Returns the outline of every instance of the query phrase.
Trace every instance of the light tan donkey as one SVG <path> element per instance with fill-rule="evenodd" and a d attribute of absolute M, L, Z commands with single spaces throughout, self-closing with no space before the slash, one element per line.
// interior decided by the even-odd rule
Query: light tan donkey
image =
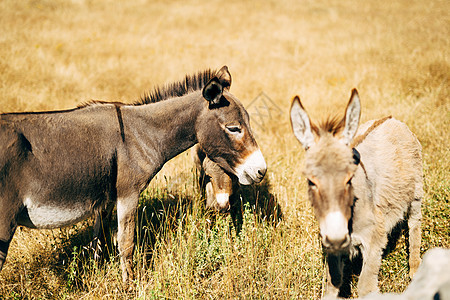
<path fill-rule="evenodd" d="M 378 290 L 378 277 L 383 251 L 387 244 L 389 235 L 394 227 L 406 218 L 408 222 L 409 232 L 409 256 L 410 276 L 412 277 L 420 263 L 421 221 L 421 203 L 423 192 L 421 146 L 417 139 L 404 123 L 390 117 L 369 121 L 358 128 L 361 108 L 358 92 L 354 88 L 343 119 L 331 118 L 317 125 L 312 124 L 297 95 L 293 100 L 290 112 L 291 123 L 295 135 L 306 150 L 304 172 L 309 184 L 308 193 L 319 224 L 322 243 L 327 261 L 327 276 L 324 295 L 346 297 L 350 296 L 349 278 L 343 277 L 344 267 L 348 270 L 357 254 L 361 253 L 363 262 L 358 284 L 358 295 L 362 296 Z"/>

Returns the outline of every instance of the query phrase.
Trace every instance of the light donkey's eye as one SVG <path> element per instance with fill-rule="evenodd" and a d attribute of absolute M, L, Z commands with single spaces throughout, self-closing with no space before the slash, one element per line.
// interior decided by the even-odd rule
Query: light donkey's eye
<path fill-rule="evenodd" d="M 227 131 L 233 134 L 241 133 L 241 126 L 239 125 L 227 125 L 226 127 Z"/>

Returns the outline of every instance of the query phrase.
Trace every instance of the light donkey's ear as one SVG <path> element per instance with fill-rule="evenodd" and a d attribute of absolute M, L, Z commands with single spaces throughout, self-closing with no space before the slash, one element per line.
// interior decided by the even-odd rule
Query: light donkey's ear
<path fill-rule="evenodd" d="M 216 74 L 215 76 L 218 78 L 224 89 L 228 91 L 230 88 L 232 81 L 231 75 L 229 71 L 227 66 L 223 66 Z"/>
<path fill-rule="evenodd" d="M 361 106 L 359 96 L 357 90 L 353 88 L 349 102 L 348 102 L 345 114 L 345 125 L 343 133 L 343 141 L 346 145 L 350 144 L 357 131 L 359 124 L 361 110 Z"/>
<path fill-rule="evenodd" d="M 211 104 L 209 105 L 219 105 L 223 92 L 223 87 L 218 78 L 217 77 L 213 77 L 205 86 L 203 89 L 202 94 L 205 99 Z"/>
<path fill-rule="evenodd" d="M 292 102 L 290 111 L 290 115 L 291 123 L 294 134 L 296 137 L 307 151 L 314 143 L 314 136 L 312 132 L 309 118 L 303 106 L 302 105 L 299 97 L 295 96 Z"/>

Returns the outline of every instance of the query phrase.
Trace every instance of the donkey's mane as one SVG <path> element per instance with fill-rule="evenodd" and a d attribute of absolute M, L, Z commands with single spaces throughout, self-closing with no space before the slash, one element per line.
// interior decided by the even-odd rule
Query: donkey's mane
<path fill-rule="evenodd" d="M 165 100 L 176 97 L 180 97 L 194 91 L 202 89 L 208 82 L 218 71 L 208 69 L 207 70 L 199 72 L 193 75 L 186 75 L 184 79 L 180 81 L 167 84 L 161 87 L 157 86 L 153 90 L 148 92 L 137 101 L 130 105 L 135 105 L 135 106 L 159 102 Z M 103 104 L 112 104 L 118 107 L 122 106 L 127 104 L 118 101 L 114 102 L 105 101 L 99 100 L 92 100 L 81 104 L 76 107 L 79 108 L 83 108 L 94 105 Z"/>
<path fill-rule="evenodd" d="M 133 104 L 135 105 L 140 105 L 158 102 L 169 99 L 169 98 L 178 97 L 185 95 L 193 91 L 199 90 L 203 88 L 214 75 L 217 74 L 215 70 L 208 69 L 193 75 L 186 75 L 184 79 L 180 81 L 168 84 L 164 86 L 155 88 L 151 91 L 142 96 L 140 100 Z"/>
<path fill-rule="evenodd" d="M 382 124 L 387 120 L 392 118 L 392 116 L 388 116 L 381 119 L 376 120 L 364 133 L 355 137 L 352 142 L 351 145 L 352 148 L 358 146 L 373 130 Z"/>
<path fill-rule="evenodd" d="M 325 119 L 317 124 L 311 124 L 311 127 L 314 132 L 319 136 L 323 133 L 329 133 L 333 135 L 333 136 L 341 132 L 343 129 L 345 125 L 345 118 L 342 118 L 336 115 L 337 116 L 329 116 Z"/>
<path fill-rule="evenodd" d="M 311 123 L 311 127 L 314 132 L 319 136 L 324 133 L 329 133 L 333 135 L 333 136 L 339 133 L 344 129 L 345 125 L 345 118 L 341 118 L 338 116 L 328 116 L 327 118 L 320 122 L 316 125 Z M 387 120 L 392 118 L 392 116 L 388 116 L 377 120 L 362 134 L 355 137 L 354 138 L 351 144 L 351 147 L 355 147 L 361 143 L 372 131 L 383 123 Z"/>

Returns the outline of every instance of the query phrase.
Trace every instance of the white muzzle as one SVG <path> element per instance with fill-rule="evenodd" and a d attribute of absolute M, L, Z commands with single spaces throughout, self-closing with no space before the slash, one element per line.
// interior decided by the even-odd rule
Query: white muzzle
<path fill-rule="evenodd" d="M 244 162 L 239 165 L 235 168 L 236 174 L 239 180 L 239 183 L 243 185 L 249 185 L 253 183 L 259 183 L 263 178 L 266 172 L 267 168 L 266 163 L 262 154 L 259 148 L 246 158 Z"/>
<path fill-rule="evenodd" d="M 320 224 L 320 231 L 322 239 L 323 246 L 330 249 L 335 250 L 340 250 L 346 248 L 350 242 L 350 238 L 348 230 L 348 222 L 340 211 L 336 211 L 334 212 L 328 213 L 324 220 Z"/>
<path fill-rule="evenodd" d="M 229 200 L 229 194 L 227 193 L 217 193 L 216 196 L 216 201 L 218 206 L 220 210 L 228 209 L 230 205 Z"/>

